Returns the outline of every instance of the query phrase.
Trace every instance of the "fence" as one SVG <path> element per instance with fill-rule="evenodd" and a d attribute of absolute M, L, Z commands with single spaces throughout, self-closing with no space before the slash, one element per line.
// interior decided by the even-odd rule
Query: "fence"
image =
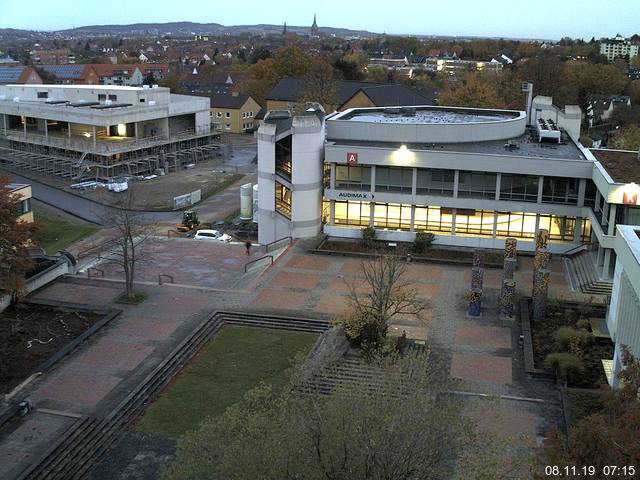
<path fill-rule="evenodd" d="M 268 262 L 270 266 L 274 264 L 274 257 L 271 255 L 266 255 L 257 259 L 247 263 L 244 267 L 244 272 L 247 273 L 250 269 L 259 268 L 263 264 Z"/>
<path fill-rule="evenodd" d="M 265 253 L 281 248 L 285 246 L 284 242 L 286 241 L 286 246 L 291 245 L 292 241 L 292 236 L 287 236 L 289 237 L 284 237 L 280 239 L 276 240 L 265 245 Z"/>

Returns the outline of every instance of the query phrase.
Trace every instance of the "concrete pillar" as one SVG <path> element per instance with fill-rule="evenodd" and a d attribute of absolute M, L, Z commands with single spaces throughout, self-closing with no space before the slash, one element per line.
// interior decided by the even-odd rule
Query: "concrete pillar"
<path fill-rule="evenodd" d="M 596 260 L 597 267 L 599 267 L 603 264 L 604 250 L 601 245 L 598 245 L 598 248 Z"/>
<path fill-rule="evenodd" d="M 539 176 L 539 181 L 537 198 L 537 202 L 538 204 L 542 203 L 543 189 L 544 182 L 544 178 L 543 176 Z"/>
<path fill-rule="evenodd" d="M 374 165 L 372 166 L 371 167 L 371 185 L 370 192 L 373 194 L 375 193 L 376 175 L 376 166 Z M 373 199 L 373 195 L 372 196 Z"/>
<path fill-rule="evenodd" d="M 580 207 L 584 206 L 586 187 L 586 179 L 580 179 L 579 181 L 578 196 L 578 206 Z"/>
<path fill-rule="evenodd" d="M 370 212 L 369 227 L 373 227 L 374 225 L 374 219 L 375 205 L 375 201 L 374 203 L 373 201 L 369 203 L 370 207 Z"/>
<path fill-rule="evenodd" d="M 414 196 L 415 197 L 417 193 L 417 168 L 413 168 L 412 171 L 412 196 Z"/>
<path fill-rule="evenodd" d="M 459 170 L 455 170 L 454 177 L 453 193 L 453 197 L 456 198 L 458 196 L 459 176 Z"/>
<path fill-rule="evenodd" d="M 457 214 L 457 209 L 452 209 L 452 217 L 451 234 L 454 235 L 455 235 L 456 218 Z"/>
<path fill-rule="evenodd" d="M 498 201 L 500 200 L 501 180 L 501 173 L 497 173 L 496 178 L 496 187 L 495 200 Z"/>
<path fill-rule="evenodd" d="M 97 146 L 97 136 L 96 127 L 94 126 L 92 126 L 92 132 L 93 144 L 94 150 Z"/>
<path fill-rule="evenodd" d="M 415 205 L 412 205 L 411 208 L 411 215 L 410 232 L 414 232 L 415 230 Z"/>
<path fill-rule="evenodd" d="M 497 223 L 498 215 L 497 211 L 494 211 L 493 226 L 493 231 L 492 238 L 494 238 L 494 240 L 497 236 Z"/>
<path fill-rule="evenodd" d="M 617 209 L 617 205 L 615 204 L 610 204 L 609 209 L 609 219 L 608 230 L 607 234 L 610 235 L 615 235 L 615 222 Z"/>
<path fill-rule="evenodd" d="M 604 256 L 602 269 L 600 277 L 604 280 L 609 280 L 610 278 L 610 266 L 612 249 L 606 248 L 608 249 L 604 249 Z"/>
<path fill-rule="evenodd" d="M 330 200 L 329 220 L 329 224 L 332 225 L 336 224 L 335 223 L 335 200 Z"/>
<path fill-rule="evenodd" d="M 7 132 L 8 126 L 7 127 L 8 122 L 7 118 L 7 114 L 3 114 L 3 117 L 4 133 L 6 137 Z"/>
<path fill-rule="evenodd" d="M 575 244 L 576 243 L 581 243 L 581 234 L 582 230 L 583 218 L 581 217 L 576 217 L 574 236 L 573 240 Z"/>
<path fill-rule="evenodd" d="M 49 139 L 48 138 L 48 120 L 46 119 L 44 119 L 44 126 L 45 138 Z"/>
<path fill-rule="evenodd" d="M 136 140 L 140 139 L 139 138 L 139 135 L 138 122 L 134 122 L 134 135 Z"/>
<path fill-rule="evenodd" d="M 68 139 L 71 140 L 72 130 L 71 123 L 69 122 L 67 122 L 68 135 Z"/>
<path fill-rule="evenodd" d="M 27 137 L 27 118 L 28 117 L 24 116 L 23 131 L 23 135 L 26 140 Z"/>
<path fill-rule="evenodd" d="M 330 163 L 330 184 L 329 186 L 331 190 L 335 189 L 336 171 L 336 164 L 337 163 L 334 162 Z M 333 206 L 333 201 L 331 203 Z"/>

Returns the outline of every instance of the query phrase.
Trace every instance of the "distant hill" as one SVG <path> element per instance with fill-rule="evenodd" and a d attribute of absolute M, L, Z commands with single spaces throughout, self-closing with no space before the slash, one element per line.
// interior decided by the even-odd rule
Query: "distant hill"
<path fill-rule="evenodd" d="M 94 25 L 77 27 L 70 29 L 48 32 L 40 32 L 28 30 L 8 29 L 0 29 L 0 38 L 32 38 L 36 35 L 45 37 L 52 36 L 117 36 L 124 37 L 147 36 L 163 36 L 168 35 L 176 37 L 192 36 L 195 34 L 216 36 L 221 35 L 235 35 L 243 33 L 266 34 L 280 34 L 284 26 L 268 24 L 227 26 L 216 23 L 170 22 L 168 23 L 140 23 L 124 25 Z M 381 34 L 360 30 L 354 30 L 342 28 L 320 27 L 321 32 L 330 35 L 335 35 L 341 37 L 358 36 L 373 37 Z M 287 25 L 287 31 L 299 34 L 309 34 L 311 26 L 299 26 Z"/>

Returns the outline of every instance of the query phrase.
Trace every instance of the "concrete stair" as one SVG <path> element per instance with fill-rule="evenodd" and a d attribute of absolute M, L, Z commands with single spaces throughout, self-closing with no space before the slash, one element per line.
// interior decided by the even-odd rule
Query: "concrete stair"
<path fill-rule="evenodd" d="M 567 266 L 570 274 L 574 282 L 575 287 L 584 294 L 595 295 L 603 295 L 610 296 L 612 291 L 612 282 L 601 280 L 598 275 L 594 266 L 592 255 L 589 251 L 582 251 L 574 255 L 566 257 Z"/>

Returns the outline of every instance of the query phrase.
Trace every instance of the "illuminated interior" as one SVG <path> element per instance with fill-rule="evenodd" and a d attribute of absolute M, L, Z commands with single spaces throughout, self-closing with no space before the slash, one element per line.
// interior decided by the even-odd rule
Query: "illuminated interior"
<path fill-rule="evenodd" d="M 413 228 L 417 233 L 422 231 L 445 234 L 451 234 L 455 218 L 454 234 L 460 236 L 476 236 L 501 238 L 512 237 L 527 239 L 534 239 L 536 230 L 536 219 L 538 223 L 538 228 L 550 230 L 550 241 L 573 242 L 576 223 L 575 217 L 570 217 L 522 212 L 496 212 L 492 210 L 452 209 L 436 206 L 412 206 L 408 204 L 376 203 L 372 206 L 369 202 L 345 201 L 335 201 L 334 216 L 334 224 L 340 226 L 366 227 L 371 223 L 371 208 L 373 208 L 373 228 L 384 230 L 409 231 L 412 225 L 412 208 L 414 217 Z M 591 231 L 590 221 L 583 218 L 581 236 L 581 242 L 589 242 Z"/>

